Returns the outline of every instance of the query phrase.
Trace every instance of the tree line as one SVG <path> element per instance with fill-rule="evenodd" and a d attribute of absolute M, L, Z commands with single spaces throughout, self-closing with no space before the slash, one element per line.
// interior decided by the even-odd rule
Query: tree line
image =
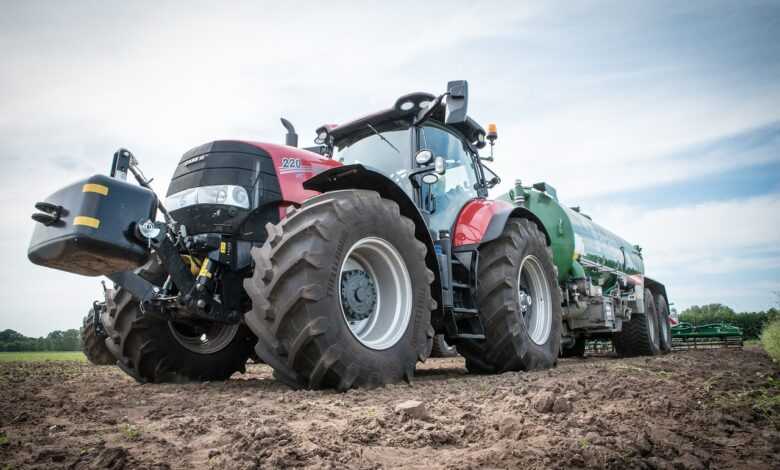
<path fill-rule="evenodd" d="M 77 351 L 81 349 L 80 342 L 80 333 L 78 329 L 71 329 L 63 331 L 59 330 L 53 331 L 46 336 L 37 338 L 27 337 L 20 333 L 10 329 L 0 331 L 0 351 L 10 352 L 31 351 Z"/>
<path fill-rule="evenodd" d="M 697 325 L 723 322 L 737 326 L 741 328 L 745 339 L 758 339 L 765 325 L 776 320 L 780 321 L 780 310 L 773 308 L 765 311 L 737 313 L 731 308 L 722 304 L 715 303 L 701 306 L 696 305 L 686 309 L 679 315 L 679 320 Z M 32 338 L 10 329 L 0 331 L 0 351 L 18 352 L 23 351 L 80 351 L 80 333 L 78 329 L 60 330 L 51 331 L 46 337 Z"/>
<path fill-rule="evenodd" d="M 679 316 L 680 322 L 687 322 L 696 325 L 702 325 L 714 323 L 727 323 L 738 327 L 742 329 L 744 339 L 758 339 L 761 335 L 764 326 L 776 320 L 780 320 L 780 310 L 773 308 L 765 311 L 737 313 L 729 307 L 718 303 L 699 306 L 693 306 L 683 311 Z"/>

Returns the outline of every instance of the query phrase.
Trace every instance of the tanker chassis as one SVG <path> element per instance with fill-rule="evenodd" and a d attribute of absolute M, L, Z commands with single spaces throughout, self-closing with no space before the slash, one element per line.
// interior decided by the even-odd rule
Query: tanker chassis
<path fill-rule="evenodd" d="M 124 148 L 116 152 L 109 176 L 95 175 L 63 188 L 36 205 L 36 226 L 27 256 L 33 263 L 82 275 L 109 277 L 104 301 L 95 303 L 84 327 L 90 335 L 91 358 L 111 354 L 119 367 L 138 381 L 222 380 L 243 369 L 251 356 L 271 366 L 277 379 L 295 388 L 364 388 L 412 379 L 417 361 L 426 361 L 439 334 L 462 355 L 471 374 L 553 368 L 560 355 L 582 355 L 585 338 L 609 337 L 623 355 L 656 354 L 669 349 L 666 294 L 662 285 L 645 277 L 640 250 L 600 227 L 575 210 L 562 207 L 549 185 L 521 186 L 498 200 L 487 195 L 501 180 L 488 166 L 497 134 L 494 124 L 486 130 L 467 114 L 468 83 L 453 80 L 444 94 L 412 93 L 399 97 L 390 108 L 342 124 L 319 127 L 313 148 L 299 149 L 293 126 L 285 120 L 286 145 L 231 140 L 210 142 L 186 152 L 177 166 L 164 201 L 153 192 L 134 155 Z M 490 156 L 479 155 L 490 142 Z M 125 181 L 131 173 L 139 185 Z"/>

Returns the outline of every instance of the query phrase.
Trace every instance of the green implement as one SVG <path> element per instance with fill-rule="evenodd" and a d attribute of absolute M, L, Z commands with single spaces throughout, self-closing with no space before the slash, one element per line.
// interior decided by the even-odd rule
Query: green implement
<path fill-rule="evenodd" d="M 738 327 L 724 323 L 720 323 L 701 325 L 694 325 L 685 322 L 681 322 L 671 328 L 672 340 L 672 346 L 674 350 L 702 349 L 725 348 L 742 348 L 743 344 L 743 331 Z"/>

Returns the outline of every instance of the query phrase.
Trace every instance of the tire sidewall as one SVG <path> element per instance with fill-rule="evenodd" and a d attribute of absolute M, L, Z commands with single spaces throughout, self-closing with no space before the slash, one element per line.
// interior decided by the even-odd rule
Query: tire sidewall
<path fill-rule="evenodd" d="M 660 329 L 659 324 L 659 318 L 654 297 L 651 291 L 646 289 L 644 294 L 645 298 L 645 311 L 644 320 L 648 329 L 648 337 L 651 354 L 658 354 L 661 349 Z M 652 331 L 654 334 L 650 336 Z"/>
<path fill-rule="evenodd" d="M 229 367 L 240 357 L 244 363 L 251 354 L 254 343 L 254 336 L 244 324 L 240 326 L 232 340 L 219 351 L 208 354 L 197 353 L 186 348 L 179 342 L 170 330 L 168 322 L 161 320 L 144 319 L 148 322 L 149 329 L 143 330 L 143 340 L 152 341 L 160 355 L 165 357 L 166 363 L 170 369 L 163 377 L 155 377 L 155 381 L 161 381 L 227 379 L 234 371 Z M 154 377 L 157 372 L 151 368 L 142 372 L 145 377 Z"/>
<path fill-rule="evenodd" d="M 669 323 L 668 303 L 663 295 L 657 295 L 656 307 L 659 330 L 659 346 L 661 351 L 665 353 L 670 352 L 672 347 L 671 340 L 671 327 Z"/>
<path fill-rule="evenodd" d="M 539 238 L 532 236 L 523 237 L 523 243 L 509 255 L 513 259 L 516 269 L 512 276 L 512 298 L 515 309 L 509 314 L 512 318 L 511 324 L 520 329 L 527 345 L 523 358 L 524 368 L 531 370 L 548 368 L 556 365 L 560 352 L 562 316 L 560 294 L 557 282 L 557 275 L 549 249 Z M 531 338 L 521 312 L 518 286 L 522 261 L 529 255 L 536 257 L 539 261 L 550 292 L 550 309 L 552 325 L 546 342 L 540 345 L 535 343 Z"/>

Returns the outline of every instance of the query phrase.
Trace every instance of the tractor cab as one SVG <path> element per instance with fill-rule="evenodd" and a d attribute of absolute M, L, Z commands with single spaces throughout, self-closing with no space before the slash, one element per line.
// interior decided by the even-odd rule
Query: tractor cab
<path fill-rule="evenodd" d="M 428 93 L 411 93 L 398 98 L 393 107 L 337 126 L 323 126 L 318 129 L 316 142 L 322 145 L 322 152 L 345 165 L 357 164 L 382 174 L 399 186 L 414 202 L 424 216 L 435 239 L 441 231 L 451 231 L 461 209 L 472 199 L 487 198 L 487 190 L 500 180 L 489 170 L 492 178 L 486 179 L 486 170 L 478 153 L 487 143 L 485 129 L 467 115 L 468 86 L 466 81 L 453 81 L 448 84 L 448 92 L 438 97 Z"/>

